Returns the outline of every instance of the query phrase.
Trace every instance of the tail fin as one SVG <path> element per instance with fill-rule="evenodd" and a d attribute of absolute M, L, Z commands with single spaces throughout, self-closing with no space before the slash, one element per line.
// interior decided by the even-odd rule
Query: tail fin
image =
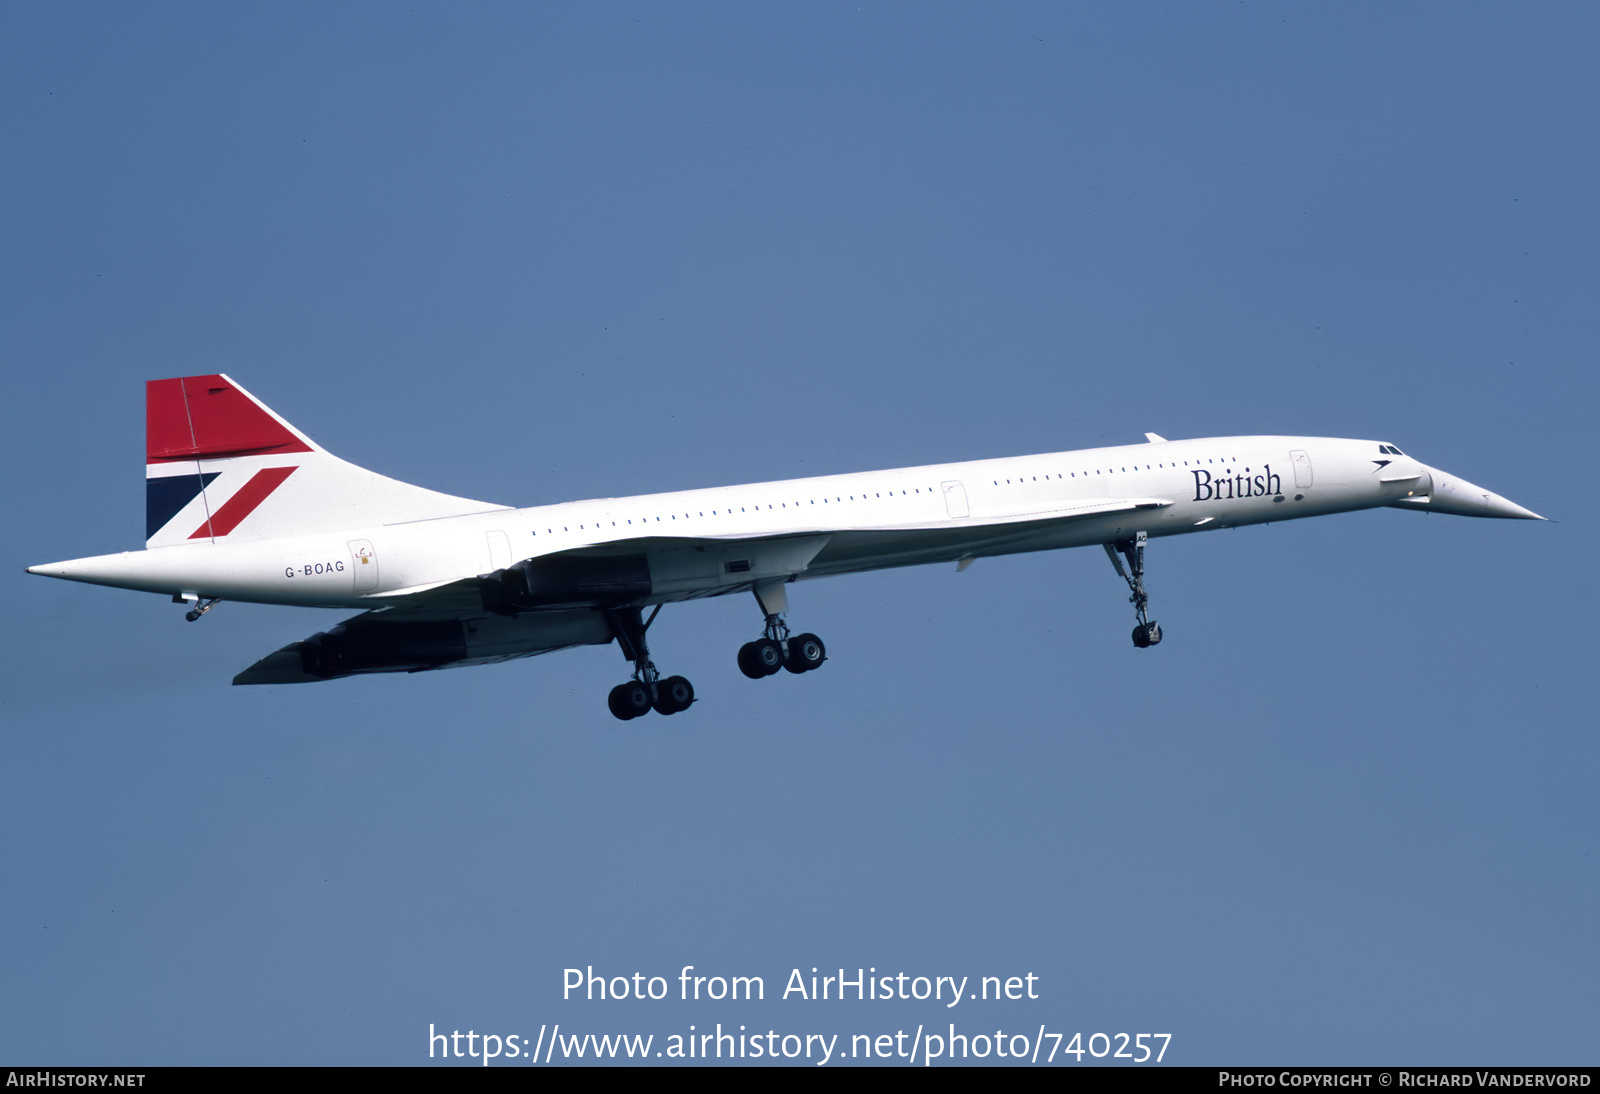
<path fill-rule="evenodd" d="M 334 457 L 223 374 L 148 381 L 146 386 L 147 504 L 147 548 L 204 540 L 233 542 L 330 531 L 495 510 L 505 507 L 448 495 L 392 480 Z"/>

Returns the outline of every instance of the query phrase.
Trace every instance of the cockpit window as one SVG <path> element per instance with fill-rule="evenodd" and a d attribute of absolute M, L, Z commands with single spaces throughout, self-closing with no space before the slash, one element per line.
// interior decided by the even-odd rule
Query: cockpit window
<path fill-rule="evenodd" d="M 1388 455 L 1405 455 L 1396 446 L 1384 444 L 1379 444 L 1380 453 Z"/>

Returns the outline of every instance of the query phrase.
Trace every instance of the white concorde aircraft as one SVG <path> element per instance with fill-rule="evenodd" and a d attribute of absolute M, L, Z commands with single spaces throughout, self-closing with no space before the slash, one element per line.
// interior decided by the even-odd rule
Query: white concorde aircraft
<path fill-rule="evenodd" d="M 360 609 L 362 614 L 270 654 L 235 677 L 234 684 L 297 684 L 363 673 L 417 671 L 498 662 L 585 644 L 617 643 L 635 672 L 608 697 L 618 719 L 687 710 L 695 691 L 683 676 L 660 678 L 646 646 L 646 631 L 663 604 L 752 591 L 766 620 L 763 635 L 740 648 L 738 666 L 750 678 L 820 668 L 826 651 L 816 634 L 789 634 L 785 586 L 796 580 L 900 566 L 953 562 L 962 570 L 977 557 L 1101 544 L 1132 592 L 1136 647 L 1159 644 L 1162 629 L 1148 617 L 1142 565 L 1147 538 L 1386 506 L 1467 516 L 1544 519 L 1495 494 L 1419 462 L 1385 441 L 1256 435 L 1171 441 L 1150 433 L 1145 444 L 518 508 L 455 497 L 392 480 L 334 457 L 223 374 L 150 381 L 147 385 L 147 549 L 33 566 L 29 573 L 169 595 L 196 621 L 221 600 Z"/>

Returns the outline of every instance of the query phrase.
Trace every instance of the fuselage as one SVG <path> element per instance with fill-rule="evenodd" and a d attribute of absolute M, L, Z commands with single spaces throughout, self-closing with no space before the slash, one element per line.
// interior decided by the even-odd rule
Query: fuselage
<path fill-rule="evenodd" d="M 648 541 L 658 578 L 644 605 L 746 590 L 761 575 L 738 557 L 740 541 L 791 540 L 803 561 L 786 575 L 798 578 L 1113 542 L 1141 532 L 1158 537 L 1392 505 L 1435 506 L 1449 483 L 1515 510 L 1477 515 L 1534 516 L 1371 440 L 1270 436 L 1170 441 L 626 497 L 595 499 L 240 542 L 203 541 L 34 567 L 36 573 L 144 591 L 286 605 L 369 608 L 546 555 L 605 545 L 624 551 Z M 1099 513 L 1109 499 L 1138 499 L 1139 507 Z M 670 540 L 699 541 L 698 547 L 674 546 Z"/>

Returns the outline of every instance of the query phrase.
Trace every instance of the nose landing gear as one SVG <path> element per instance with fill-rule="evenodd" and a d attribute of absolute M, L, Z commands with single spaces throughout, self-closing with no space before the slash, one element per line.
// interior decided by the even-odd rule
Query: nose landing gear
<path fill-rule="evenodd" d="M 1148 618 L 1148 595 L 1143 585 L 1144 565 L 1144 551 L 1148 533 L 1141 531 L 1132 539 L 1125 539 L 1102 545 L 1117 572 L 1128 584 L 1131 591 L 1130 602 L 1134 605 L 1138 623 L 1132 631 L 1132 643 L 1140 649 L 1159 644 L 1163 636 L 1160 624 Z M 1119 551 L 1127 559 L 1128 567 L 1124 568 L 1122 559 L 1117 556 Z"/>

